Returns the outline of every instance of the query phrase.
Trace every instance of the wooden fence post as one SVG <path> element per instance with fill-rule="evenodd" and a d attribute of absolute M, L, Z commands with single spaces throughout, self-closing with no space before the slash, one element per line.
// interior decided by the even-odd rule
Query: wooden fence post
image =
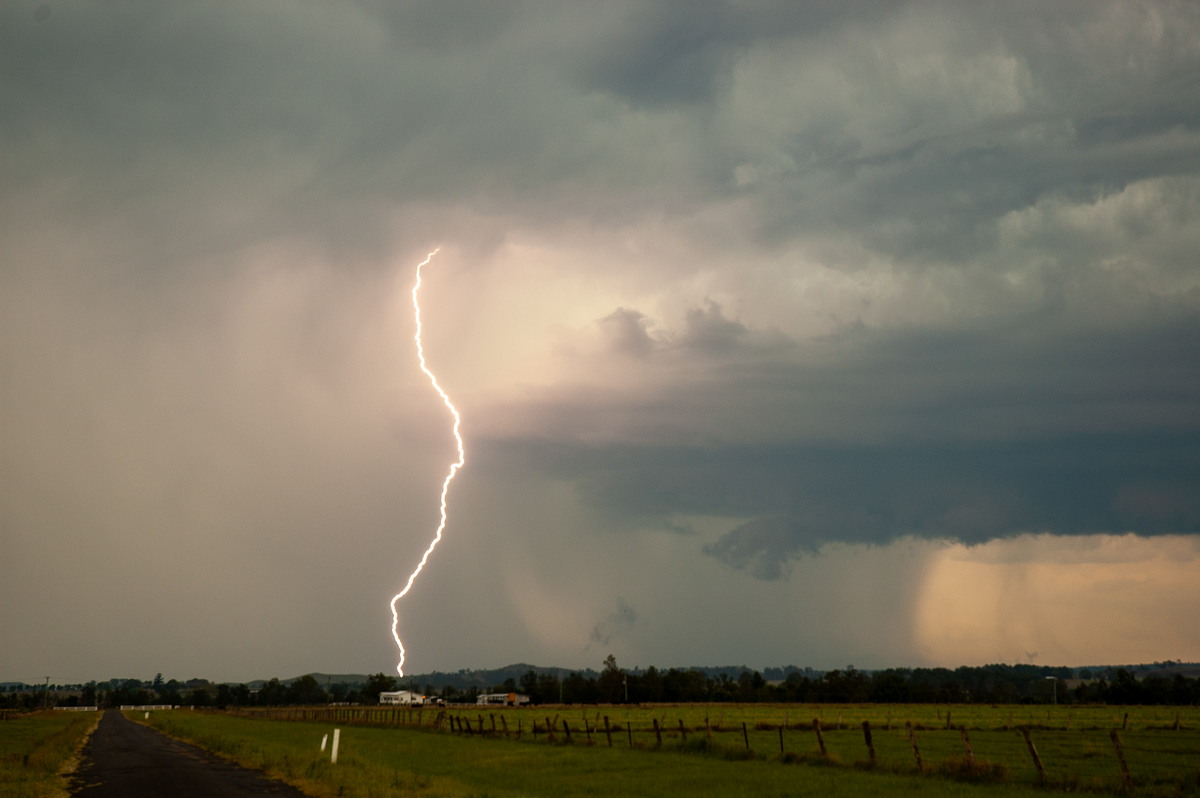
<path fill-rule="evenodd" d="M 916 734 L 912 726 L 911 721 L 908 721 L 907 727 L 910 744 L 912 748 L 918 772 L 923 772 L 923 765 L 920 753 Z"/>
<path fill-rule="evenodd" d="M 782 756 L 785 752 L 784 741 L 784 727 L 781 725 L 778 730 L 779 736 L 780 753 Z"/>
<path fill-rule="evenodd" d="M 821 727 L 820 718 L 814 718 L 813 723 L 813 728 L 815 732 L 820 752 L 822 757 L 827 757 L 827 751 Z"/>
<path fill-rule="evenodd" d="M 683 720 L 684 719 L 680 718 L 678 723 L 681 736 L 681 743 L 686 743 L 687 735 L 686 729 L 685 729 Z"/>
<path fill-rule="evenodd" d="M 873 742 L 869 721 L 864 719 L 862 726 L 865 743 L 868 749 L 870 763 L 873 768 L 877 766 L 877 757 Z"/>
<path fill-rule="evenodd" d="M 751 750 L 750 743 L 749 744 L 747 725 L 745 721 L 742 722 L 742 727 L 745 745 L 747 751 Z"/>
<path fill-rule="evenodd" d="M 554 727 L 549 716 L 546 716 L 546 725 L 548 741 L 553 742 L 555 738 Z"/>
<path fill-rule="evenodd" d="M 661 747 L 662 743 L 661 730 L 657 718 L 652 718 L 653 725 L 656 737 L 656 747 Z"/>
<path fill-rule="evenodd" d="M 1043 764 L 1032 741 L 1028 727 L 1021 727 L 1020 731 L 1025 741 L 1030 754 L 1037 770 L 1039 783 L 1043 783 L 1047 780 Z"/>
<path fill-rule="evenodd" d="M 1113 743 L 1114 747 L 1121 771 L 1123 788 L 1129 791 L 1133 786 L 1131 776 L 1124 756 L 1123 749 L 1116 729 L 1110 731 L 1110 737 Z"/>
<path fill-rule="evenodd" d="M 572 738 L 571 733 L 567 719 L 564 718 L 562 722 L 563 728 L 568 742 L 573 742 Z"/>
<path fill-rule="evenodd" d="M 606 714 L 604 717 L 604 726 L 607 742 L 608 747 L 612 748 L 612 738 L 609 718 Z"/>
<path fill-rule="evenodd" d="M 975 768 L 976 763 L 971 744 L 965 724 L 960 729 L 961 734 L 965 750 L 966 761 L 971 769 Z"/>
<path fill-rule="evenodd" d="M 627 719 L 625 724 L 626 726 L 629 747 L 631 750 L 633 746 L 632 729 L 632 722 Z"/>

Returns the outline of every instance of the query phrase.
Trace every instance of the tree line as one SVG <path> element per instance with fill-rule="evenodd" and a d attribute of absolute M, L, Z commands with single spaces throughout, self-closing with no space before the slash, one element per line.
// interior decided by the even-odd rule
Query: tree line
<path fill-rule="evenodd" d="M 734 675 L 726 671 L 707 673 L 700 669 L 683 669 L 622 671 L 610 655 L 599 675 L 589 676 L 576 672 L 560 680 L 554 674 L 530 672 L 497 688 L 528 694 L 534 703 L 653 703 L 722 702 L 755 703 L 1078 703 L 1200 705 L 1200 678 L 1188 678 L 1180 674 L 1149 675 L 1139 680 L 1125 667 L 1076 673 L 1074 669 L 1026 665 L 992 665 L 955 668 L 896 668 L 864 672 L 851 666 L 822 673 L 789 668 L 781 679 L 768 680 L 761 672 L 746 668 Z"/>
<path fill-rule="evenodd" d="M 1127 668 L 1081 669 L 1027 665 L 993 665 L 947 668 L 893 668 L 868 672 L 849 667 L 823 672 L 791 667 L 763 672 L 749 669 L 651 668 L 623 670 L 610 654 L 600 671 L 575 671 L 562 675 L 555 669 L 528 668 L 522 675 L 482 686 L 422 683 L 420 676 L 403 681 L 379 672 L 368 677 L 366 683 L 321 683 L 311 674 L 284 683 L 276 677 L 260 684 L 213 684 L 201 679 L 164 681 L 161 674 L 148 681 L 129 679 L 79 685 L 14 686 L 0 694 L 0 708 L 32 709 L 47 706 L 110 706 L 152 704 L 204 706 L 270 706 L 378 703 L 379 693 L 403 688 L 451 703 L 474 703 L 480 692 L 515 692 L 525 694 L 536 704 L 707 703 L 1075 703 L 1127 705 L 1200 705 L 1200 679 L 1165 669 L 1138 678 Z"/>

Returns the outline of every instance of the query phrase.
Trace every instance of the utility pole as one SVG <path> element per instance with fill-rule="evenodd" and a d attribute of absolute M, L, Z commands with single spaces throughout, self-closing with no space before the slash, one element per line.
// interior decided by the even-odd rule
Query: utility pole
<path fill-rule="evenodd" d="M 45 680 L 46 680 L 44 690 L 43 708 L 48 710 L 48 690 L 49 682 L 51 677 L 46 675 Z"/>

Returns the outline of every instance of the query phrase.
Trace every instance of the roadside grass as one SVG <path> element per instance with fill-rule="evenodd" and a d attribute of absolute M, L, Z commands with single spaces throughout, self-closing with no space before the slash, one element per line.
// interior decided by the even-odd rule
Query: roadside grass
<path fill-rule="evenodd" d="M 530 728 L 534 712 L 541 715 L 546 708 L 510 710 L 506 721 L 511 732 L 522 726 L 521 739 L 439 732 L 429 726 L 435 715 L 426 711 L 422 727 L 384 728 L 329 722 L 278 721 L 181 710 L 151 713 L 149 725 L 287 781 L 314 796 L 387 796 L 400 794 L 456 798 L 488 796 L 654 796 L 684 794 L 691 796 L 845 796 L 918 793 L 924 796 L 1013 796 L 1046 795 L 1031 762 L 1022 736 L 1011 728 L 970 732 L 976 763 L 968 764 L 960 730 L 943 728 L 917 731 L 924 767 L 918 776 L 907 727 L 880 728 L 874 739 L 878 764 L 870 767 L 860 726 L 824 731 L 827 756 L 821 756 L 809 719 L 807 731 L 784 730 L 784 753 L 779 751 L 779 729 L 752 728 L 747 714 L 745 735 L 738 718 L 736 734 L 703 731 L 703 707 L 687 707 L 689 712 L 700 712 L 700 731 L 681 736 L 675 717 L 675 731 L 665 734 L 659 751 L 656 737 L 639 726 L 632 750 L 626 734 L 615 734 L 611 749 L 603 730 L 603 714 L 609 713 L 610 731 L 621 708 L 601 708 L 598 729 L 594 707 L 589 709 L 590 746 L 579 709 L 559 710 L 560 717 L 572 712 L 580 724 L 569 745 L 561 732 L 551 744 L 543 732 L 535 744 Z M 1131 736 L 1125 752 L 1135 775 L 1136 795 L 1200 795 L 1197 767 L 1200 739 L 1195 731 L 1150 730 Z M 1034 736 L 1046 762 L 1047 782 L 1052 789 L 1117 791 L 1122 784 L 1106 730 L 1102 737 L 1108 748 L 1088 749 L 1102 738 L 1097 732 L 1062 732 L 1067 738 Z M 340 727 L 339 763 L 329 763 L 330 751 L 320 752 L 320 739 Z M 463 709 L 476 729 L 482 717 L 488 730 L 495 711 Z M 767 726 L 760 713 L 755 726 Z M 1087 769 L 1076 763 L 1091 760 Z"/>
<path fill-rule="evenodd" d="M 68 794 L 67 774 L 74 768 L 84 741 L 99 721 L 99 712 L 64 712 L 46 711 L 0 721 L 0 798 L 57 798 Z"/>

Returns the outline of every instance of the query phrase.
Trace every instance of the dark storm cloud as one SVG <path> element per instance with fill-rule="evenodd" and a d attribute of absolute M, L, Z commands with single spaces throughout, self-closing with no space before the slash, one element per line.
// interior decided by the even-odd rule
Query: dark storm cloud
<path fill-rule="evenodd" d="M 781 362 L 730 359 L 711 383 L 661 397 L 659 410 L 634 423 L 644 443 L 599 448 L 556 443 L 496 444 L 544 465 L 555 478 L 573 480 L 599 511 L 669 526 L 677 515 L 750 518 L 704 548 L 708 554 L 762 578 L 784 577 L 786 561 L 832 542 L 883 544 L 907 536 L 980 543 L 1027 532 L 1178 534 L 1200 533 L 1200 435 L 1196 432 L 1200 402 L 1200 335 L 1189 314 L 1157 325 L 1059 335 L 1053 345 L 1032 330 L 1039 320 L 1005 329 L 878 336 L 865 334 L 838 359 L 819 367 L 786 366 Z M 754 428 L 763 440 L 757 444 L 663 445 L 663 435 L 685 439 L 690 407 L 734 434 Z M 769 383 L 773 388 L 759 405 L 754 392 Z"/>
<path fill-rule="evenodd" d="M 1052 531 L 1058 534 L 1195 534 L 1200 532 L 1200 500 L 1195 499 L 1200 478 L 1200 434 L 1154 434 L 1097 434 L 994 443 L 844 447 L 761 447 L 732 450 L 638 449 L 548 452 L 538 448 L 536 460 L 553 468 L 556 477 L 577 480 L 597 507 L 617 517 L 637 516 L 644 522 L 663 522 L 678 514 L 736 518 L 754 515 L 704 547 L 706 552 L 733 567 L 747 569 L 761 579 L 785 576 L 787 561 L 835 541 L 884 545 L 900 537 L 926 537 L 974 544 L 1024 533 Z"/>
<path fill-rule="evenodd" d="M 644 315 L 636 311 L 624 308 L 618 308 L 613 313 L 597 322 L 600 327 L 609 347 L 616 352 L 637 357 L 643 357 L 652 351 L 655 345 L 646 328 L 646 319 Z"/>
<path fill-rule="evenodd" d="M 714 101 L 735 59 L 753 44 L 783 38 L 814 39 L 849 21 L 890 16 L 897 4 L 873 2 L 767 2 L 737 5 L 719 0 L 672 0 L 654 3 L 612 3 L 605 11 L 606 28 L 587 51 L 570 66 L 584 87 L 610 92 L 637 106 L 651 108 Z"/>
<path fill-rule="evenodd" d="M 711 351 L 727 351 L 736 347 L 740 339 L 744 338 L 748 332 L 746 326 L 725 316 L 719 303 L 710 300 L 705 308 L 691 308 L 685 316 L 685 329 L 680 341 L 680 345 Z"/>

